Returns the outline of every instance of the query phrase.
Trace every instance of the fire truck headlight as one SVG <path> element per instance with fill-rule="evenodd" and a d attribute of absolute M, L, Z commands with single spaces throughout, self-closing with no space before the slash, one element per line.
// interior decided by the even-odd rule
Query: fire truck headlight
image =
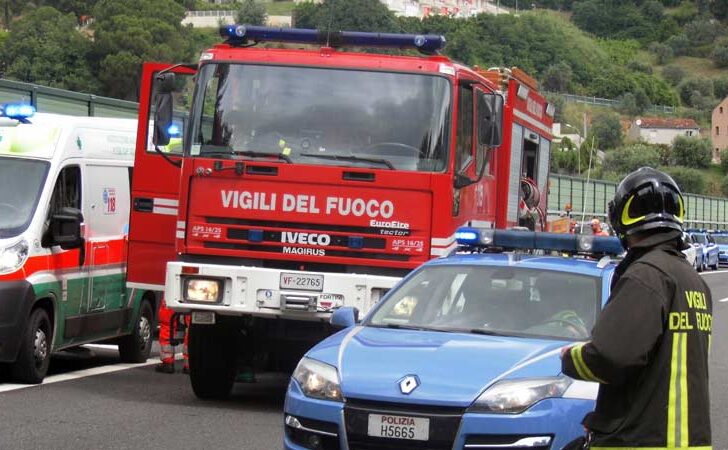
<path fill-rule="evenodd" d="M 28 241 L 22 240 L 4 249 L 0 249 L 0 274 L 10 273 L 14 272 L 23 266 L 28 257 L 29 251 Z"/>
<path fill-rule="evenodd" d="M 223 287 L 223 281 L 221 280 L 197 278 L 189 278 L 184 281 L 184 294 L 185 301 L 194 302 L 217 303 L 222 299 Z"/>

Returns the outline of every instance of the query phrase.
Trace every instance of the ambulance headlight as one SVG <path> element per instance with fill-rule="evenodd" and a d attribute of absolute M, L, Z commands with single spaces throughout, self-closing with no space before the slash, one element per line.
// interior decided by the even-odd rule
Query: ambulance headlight
<path fill-rule="evenodd" d="M 197 278 L 189 278 L 184 281 L 184 295 L 185 301 L 207 303 L 217 303 L 221 300 L 223 291 L 223 281 L 221 280 Z"/>
<path fill-rule="evenodd" d="M 543 399 L 562 397 L 572 381 L 569 377 L 560 376 L 558 377 L 530 378 L 498 381 L 486 390 L 471 406 L 467 411 L 476 412 L 514 414 L 521 413 Z"/>
<path fill-rule="evenodd" d="M 12 273 L 21 268 L 24 264 L 28 257 L 29 249 L 27 241 L 22 240 L 6 248 L 0 250 L 0 274 Z"/>
<path fill-rule="evenodd" d="M 297 381 L 303 392 L 306 396 L 325 400 L 342 401 L 342 397 L 337 369 L 333 366 L 307 357 L 301 359 L 293 374 L 292 378 Z"/>

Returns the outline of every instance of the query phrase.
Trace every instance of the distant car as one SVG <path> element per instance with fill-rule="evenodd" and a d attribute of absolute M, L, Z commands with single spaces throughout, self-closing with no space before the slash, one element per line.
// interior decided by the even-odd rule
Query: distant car
<path fill-rule="evenodd" d="M 683 240 L 689 247 L 681 251 L 685 254 L 686 259 L 697 271 L 698 269 L 702 270 L 702 246 L 694 242 L 690 234 L 683 232 Z M 697 257 L 699 253 L 700 257 Z"/>
<path fill-rule="evenodd" d="M 598 314 L 607 299 L 615 265 L 607 258 L 590 259 L 497 251 L 508 246 L 540 250 L 566 251 L 580 248 L 620 255 L 622 250 L 617 238 L 576 236 L 569 233 L 547 238 L 565 245 L 532 245 L 545 235 L 503 230 L 471 230 L 458 232 L 458 244 L 471 243 L 474 254 L 457 254 L 427 262 L 398 283 L 358 325 L 354 308 L 340 308 L 332 314 L 331 324 L 345 329 L 314 346 L 299 363 L 289 384 L 284 407 L 284 448 L 289 449 L 563 449 L 585 433 L 580 422 L 593 407 L 598 384 L 574 380 L 561 373 L 560 349 L 573 343 L 588 340 Z"/>
<path fill-rule="evenodd" d="M 719 264 L 728 264 L 728 232 L 723 231 L 721 232 L 711 233 L 714 239 L 719 248 Z"/>
<path fill-rule="evenodd" d="M 694 241 L 700 243 L 703 248 L 703 254 L 702 269 L 709 267 L 714 270 L 718 270 L 719 260 L 719 248 L 715 241 L 710 233 L 703 231 L 691 231 L 690 234 Z"/>

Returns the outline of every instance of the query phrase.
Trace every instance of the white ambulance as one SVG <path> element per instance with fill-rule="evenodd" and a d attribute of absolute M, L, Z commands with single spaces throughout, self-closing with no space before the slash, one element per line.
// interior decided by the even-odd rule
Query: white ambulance
<path fill-rule="evenodd" d="M 121 358 L 125 362 L 145 362 L 150 352 L 156 300 L 125 287 L 130 190 L 137 124 L 136 120 L 37 114 L 29 106 L 1 105 L 0 110 L 0 363 L 8 363 L 13 380 L 26 383 L 41 383 L 48 369 L 51 353 L 90 342 L 111 340 L 118 344 Z"/>

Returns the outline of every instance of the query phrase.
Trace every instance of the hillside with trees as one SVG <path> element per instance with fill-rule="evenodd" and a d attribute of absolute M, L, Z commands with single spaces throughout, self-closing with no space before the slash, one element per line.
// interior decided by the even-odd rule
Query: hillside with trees
<path fill-rule="evenodd" d="M 309 28 L 445 34 L 448 41 L 444 54 L 469 65 L 519 67 L 536 77 L 545 91 L 617 99 L 621 101 L 619 110 L 585 111 L 583 107 L 564 103 L 558 95 L 549 96 L 558 106 L 558 120 L 578 124 L 585 113 L 591 118 L 586 142 L 602 152 L 596 175 L 614 179 L 639 163 L 667 166 L 697 192 L 719 193 L 728 188 L 721 168 L 696 160 L 683 159 L 678 144 L 666 148 L 645 148 L 645 144 L 624 143 L 620 122 L 641 115 L 654 104 L 676 107 L 676 116 L 693 118 L 704 128 L 709 127 L 710 111 L 728 92 L 728 0 L 581 0 L 547 0 L 519 3 L 530 7 L 508 14 L 492 15 L 484 14 L 468 18 L 433 16 L 423 19 L 397 17 L 377 0 L 324 0 L 321 4 L 280 2 L 265 3 L 265 8 L 278 3 L 293 9 L 293 20 L 297 27 Z M 197 0 L 6 0 L 2 17 L 6 31 L 0 33 L 0 77 L 136 101 L 141 63 L 145 61 L 195 62 L 201 50 L 218 40 L 215 30 L 200 30 L 180 25 L 186 10 L 220 6 Z M 223 6 L 235 9 L 239 20 L 261 23 L 267 15 L 258 0 L 242 0 Z M 574 152 L 554 152 L 553 169 L 562 173 L 581 174 L 589 158 L 574 157 Z M 516 7 L 516 0 L 500 0 L 501 6 Z M 591 148 L 579 150 L 588 156 Z M 583 164 L 576 168 L 575 159 Z M 612 128 L 599 133 L 599 128 Z"/>

